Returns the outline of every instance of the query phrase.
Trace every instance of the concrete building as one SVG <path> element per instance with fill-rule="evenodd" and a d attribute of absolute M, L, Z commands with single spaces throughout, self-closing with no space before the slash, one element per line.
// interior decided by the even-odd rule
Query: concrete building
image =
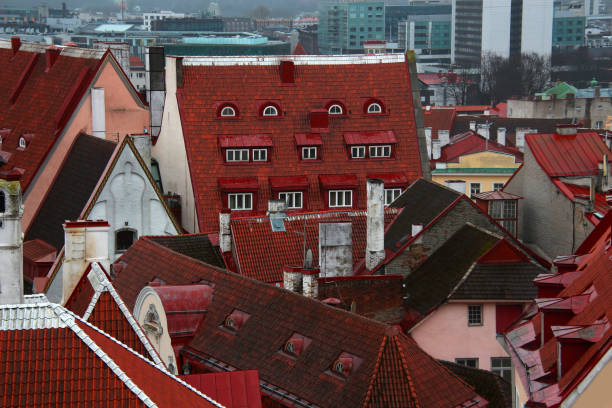
<path fill-rule="evenodd" d="M 552 44 L 555 50 L 558 51 L 576 48 L 585 45 L 586 38 L 585 33 L 586 20 L 587 12 L 586 7 L 590 2 L 590 0 L 586 0 L 583 2 L 578 1 L 566 2 L 562 1 L 555 4 L 554 11 Z"/>
<path fill-rule="evenodd" d="M 525 53 L 534 53 L 544 56 L 550 56 L 552 47 L 553 2 L 543 2 L 535 0 L 483 0 L 479 2 L 468 0 L 452 0 L 452 62 L 463 66 L 479 66 L 483 58 L 488 54 L 496 54 L 503 57 Z"/>
<path fill-rule="evenodd" d="M 399 48 L 405 50 L 410 49 L 415 50 L 418 63 L 450 64 L 451 50 L 451 9 L 450 5 L 438 5 L 436 6 L 406 6 L 405 14 L 401 20 L 397 23 L 397 40 Z M 392 7 L 386 7 L 386 13 L 389 13 Z"/>
<path fill-rule="evenodd" d="M 152 22 L 155 21 L 162 20 L 170 18 L 184 18 L 187 16 L 183 13 L 176 13 L 171 11 L 167 11 L 163 10 L 164 11 L 148 13 L 143 13 L 143 24 L 146 29 L 150 31 L 152 26 Z"/>
<path fill-rule="evenodd" d="M 354 54 L 363 52 L 363 43 L 369 40 L 385 40 L 385 14 L 383 2 L 360 1 L 356 2 L 336 1 L 332 2 L 326 1 L 320 1 L 319 6 L 318 41 L 320 53 L 325 54 Z"/>

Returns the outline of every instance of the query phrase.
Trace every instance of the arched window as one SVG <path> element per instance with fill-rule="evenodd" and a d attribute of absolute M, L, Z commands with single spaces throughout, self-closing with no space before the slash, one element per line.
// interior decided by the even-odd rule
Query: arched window
<path fill-rule="evenodd" d="M 122 229 L 115 232 L 115 249 L 117 252 L 126 250 L 133 244 L 137 237 L 136 231 L 132 229 Z"/>
<path fill-rule="evenodd" d="M 233 107 L 229 106 L 226 106 L 222 108 L 220 115 L 223 117 L 235 117 L 236 115 L 236 111 Z"/>
<path fill-rule="evenodd" d="M 331 115 L 341 115 L 344 113 L 343 110 L 342 106 L 338 104 L 332 104 L 328 109 L 328 113 Z"/>
<path fill-rule="evenodd" d="M 4 191 L 0 191 L 0 213 L 4 213 L 6 210 L 5 194 Z"/>
<path fill-rule="evenodd" d="M 341 360 L 337 360 L 334 364 L 333 369 L 336 373 L 343 375 L 346 375 L 345 368 L 343 363 Z"/>
<path fill-rule="evenodd" d="M 25 138 L 23 137 L 22 136 L 19 140 L 19 148 L 24 149 L 26 148 L 27 142 Z"/>
<path fill-rule="evenodd" d="M 276 107 L 272 105 L 267 105 L 263 110 L 263 116 L 278 116 L 278 110 Z"/>
<path fill-rule="evenodd" d="M 289 354 L 296 354 L 295 346 L 291 340 L 290 340 L 286 342 L 284 349 L 285 352 Z"/>
<path fill-rule="evenodd" d="M 382 106 L 378 103 L 374 102 L 369 104 L 367 109 L 367 113 L 372 114 L 382 113 Z"/>

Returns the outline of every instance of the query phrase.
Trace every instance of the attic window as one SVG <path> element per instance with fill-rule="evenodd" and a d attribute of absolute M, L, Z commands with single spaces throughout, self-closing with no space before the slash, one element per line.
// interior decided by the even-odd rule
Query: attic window
<path fill-rule="evenodd" d="M 223 325 L 224 328 L 234 332 L 238 331 L 250 317 L 250 315 L 246 313 L 236 309 L 234 309 L 231 314 L 228 315 L 225 319 Z"/>
<path fill-rule="evenodd" d="M 262 114 L 264 116 L 279 116 L 278 110 L 275 106 L 271 105 L 266 105 L 268 106 L 264 107 Z"/>
<path fill-rule="evenodd" d="M 351 373 L 355 372 L 361 363 L 362 359 L 358 357 L 345 352 L 343 352 L 333 363 L 331 368 L 331 372 L 336 375 L 344 378 L 348 377 Z"/>
<path fill-rule="evenodd" d="M 229 106 L 225 106 L 221 111 L 221 116 L 224 117 L 235 117 L 236 115 L 236 111 L 233 107 Z"/>
<path fill-rule="evenodd" d="M 115 248 L 116 252 L 121 252 L 127 250 L 133 243 L 136 239 L 137 234 L 135 230 L 131 229 L 122 229 L 115 232 Z"/>
<path fill-rule="evenodd" d="M 25 149 L 27 145 L 27 142 L 25 138 L 24 137 L 20 137 L 19 142 L 19 148 L 21 149 Z"/>
<path fill-rule="evenodd" d="M 343 105 L 337 104 L 339 103 L 334 103 L 328 107 L 328 114 L 331 115 L 342 115 L 344 114 L 344 110 L 342 106 Z"/>
<path fill-rule="evenodd" d="M 292 335 L 283 346 L 283 352 L 288 355 L 296 357 L 302 354 L 310 344 L 312 340 L 297 333 L 293 333 Z"/>
<path fill-rule="evenodd" d="M 383 113 L 383 108 L 381 103 L 377 102 L 372 102 L 367 105 L 367 113 L 370 114 L 379 114 Z"/>

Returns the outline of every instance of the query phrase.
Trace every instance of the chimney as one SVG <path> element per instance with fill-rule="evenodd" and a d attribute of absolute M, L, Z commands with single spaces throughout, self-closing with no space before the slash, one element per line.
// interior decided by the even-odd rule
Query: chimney
<path fill-rule="evenodd" d="M 428 153 L 428 156 L 431 160 L 432 155 L 431 154 L 432 132 L 432 128 L 430 127 L 425 127 L 424 130 L 426 140 L 426 144 Z"/>
<path fill-rule="evenodd" d="M 420 233 L 423 229 L 423 225 L 421 224 L 413 224 L 411 227 L 411 236 L 414 237 Z M 422 239 L 423 238 L 419 238 L 417 241 L 417 243 L 421 243 Z"/>
<path fill-rule="evenodd" d="M 0 179 L 0 305 L 7 304 L 23 304 L 23 256 L 22 223 L 23 207 L 19 181 L 9 181 Z"/>
<path fill-rule="evenodd" d="M 100 221 L 81 220 L 77 221 L 67 221 L 63 224 L 65 235 L 64 258 L 62 268 L 62 304 L 63 306 L 72 293 L 89 263 L 98 262 L 108 271 L 110 267 L 109 252 L 109 235 L 110 227 L 107 221 Z"/>
<path fill-rule="evenodd" d="M 595 198 L 596 196 L 597 181 L 595 176 L 591 176 L 590 181 L 589 190 L 589 194 L 588 211 L 590 212 L 594 211 Z"/>
<path fill-rule="evenodd" d="M 504 127 L 499 127 L 497 130 L 497 141 L 499 144 L 506 145 L 506 128 Z"/>
<path fill-rule="evenodd" d="M 135 135 L 129 135 L 135 147 L 149 171 L 151 170 L 151 134 L 139 134 Z"/>
<path fill-rule="evenodd" d="M 450 139 L 449 130 L 438 130 L 438 139 L 440 142 L 440 147 L 446 146 L 446 145 L 450 144 Z"/>
<path fill-rule="evenodd" d="M 556 132 L 558 135 L 565 136 L 575 136 L 577 133 L 577 125 L 573 124 L 560 124 L 556 126 Z"/>
<path fill-rule="evenodd" d="M 525 141 L 525 135 L 529 133 L 537 133 L 537 130 L 526 128 L 517 128 L 516 131 L 516 138 L 515 143 L 517 148 L 522 152 L 524 151 Z"/>
<path fill-rule="evenodd" d="M 319 260 L 321 277 L 351 276 L 353 270 L 352 247 L 352 223 L 319 223 Z"/>
<path fill-rule="evenodd" d="M 165 59 L 163 47 L 146 47 L 145 61 L 146 71 L 145 75 L 146 89 L 146 99 L 149 104 L 150 116 L 150 133 L 154 139 L 159 135 L 161 128 L 162 117 L 165 99 L 166 88 L 165 77 Z"/>
<path fill-rule="evenodd" d="M 46 58 L 46 67 L 45 72 L 49 72 L 49 71 L 53 66 L 55 63 L 61 52 L 61 49 L 56 47 L 51 46 L 46 48 L 45 52 Z"/>
<path fill-rule="evenodd" d="M 219 222 L 220 226 L 219 239 L 220 252 L 225 253 L 232 251 L 232 239 L 230 225 L 230 211 L 226 210 L 219 213 Z"/>
<path fill-rule="evenodd" d="M 91 98 L 92 120 L 92 130 L 93 136 L 103 139 L 107 138 L 106 137 L 105 118 L 105 92 L 104 88 L 91 88 Z"/>
<path fill-rule="evenodd" d="M 19 50 L 21 45 L 21 41 L 19 36 L 12 36 L 11 39 L 11 46 L 13 55 L 15 55 Z"/>
<path fill-rule="evenodd" d="M 328 129 L 328 111 L 325 109 L 314 109 L 310 111 L 310 125 L 312 129 Z"/>
<path fill-rule="evenodd" d="M 303 268 L 295 266 L 283 266 L 283 287 L 288 290 L 293 292 L 302 293 L 302 272 Z"/>
<path fill-rule="evenodd" d="M 488 139 L 490 138 L 489 131 L 489 125 L 488 123 L 486 124 L 479 124 L 478 126 L 477 133 L 486 139 Z"/>
<path fill-rule="evenodd" d="M 441 149 L 440 140 L 433 140 L 432 143 L 432 159 L 436 160 L 440 158 L 441 154 Z"/>
<path fill-rule="evenodd" d="M 302 269 L 302 288 L 304 296 L 314 298 L 318 298 L 318 285 L 319 269 Z"/>
<path fill-rule="evenodd" d="M 367 179 L 367 190 L 367 242 L 365 258 L 365 266 L 370 272 L 383 261 L 385 257 L 384 242 L 384 182 L 379 179 Z"/>
<path fill-rule="evenodd" d="M 280 72 L 281 82 L 284 84 L 291 84 L 295 83 L 295 71 L 294 62 L 291 60 L 280 60 Z"/>
<path fill-rule="evenodd" d="M 610 170 L 609 165 L 608 154 L 607 153 L 603 155 L 603 156 L 601 168 L 601 182 L 599 187 L 601 192 L 606 192 L 610 189 L 609 180 L 609 172 Z"/>
<path fill-rule="evenodd" d="M 475 131 L 476 131 L 476 121 L 471 121 L 470 120 L 469 125 L 470 130 Z"/>

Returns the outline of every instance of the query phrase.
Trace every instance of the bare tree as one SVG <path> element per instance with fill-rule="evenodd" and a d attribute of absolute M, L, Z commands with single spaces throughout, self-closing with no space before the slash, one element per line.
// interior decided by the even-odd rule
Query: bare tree
<path fill-rule="evenodd" d="M 543 90 L 550 81 L 551 69 L 550 59 L 539 55 L 535 53 L 521 54 L 521 66 L 522 96 L 529 96 Z"/>

